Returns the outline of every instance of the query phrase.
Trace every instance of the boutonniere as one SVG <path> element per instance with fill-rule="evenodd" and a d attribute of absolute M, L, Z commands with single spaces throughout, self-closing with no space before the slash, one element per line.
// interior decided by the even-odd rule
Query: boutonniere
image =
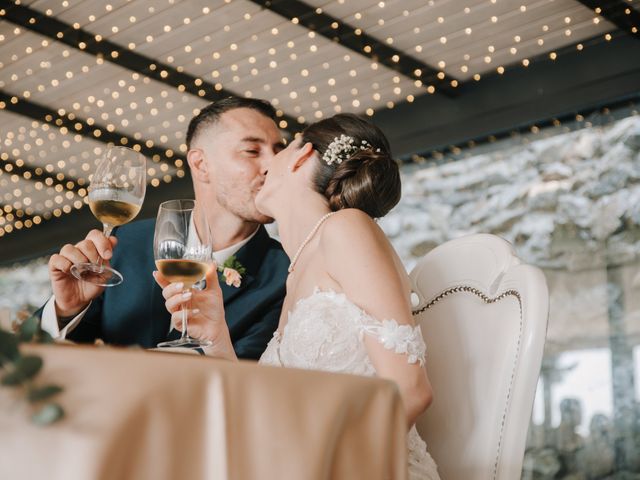
<path fill-rule="evenodd" d="M 225 282 L 228 286 L 240 287 L 241 283 L 242 275 L 244 275 L 246 271 L 245 267 L 240 263 L 234 255 L 232 255 L 221 265 L 218 266 L 218 270 L 224 278 Z"/>

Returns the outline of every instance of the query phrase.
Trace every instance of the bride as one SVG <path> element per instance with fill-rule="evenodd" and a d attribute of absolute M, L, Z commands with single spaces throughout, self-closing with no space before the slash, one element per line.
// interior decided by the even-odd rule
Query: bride
<path fill-rule="evenodd" d="M 399 201 L 401 189 L 398 166 L 392 157 L 387 139 L 377 127 L 354 115 L 340 114 L 308 126 L 298 138 L 272 160 L 262 188 L 256 198 L 256 205 L 260 212 L 276 219 L 283 247 L 291 259 L 286 287 L 287 291 L 278 327 L 260 360 L 261 364 L 320 370 L 380 377 L 392 380 L 398 385 L 407 416 L 410 479 L 439 479 L 436 467 L 413 423 L 432 401 L 432 391 L 424 366 L 426 349 L 419 326 L 414 326 L 410 306 L 410 283 L 399 257 L 373 219 L 384 216 Z M 219 286 L 212 274 L 206 290 L 192 297 L 192 306 L 198 314 L 190 316 L 189 335 L 211 339 L 214 345 L 207 353 L 221 358 L 236 359 L 224 317 L 223 304 Z M 181 327 L 177 314 L 181 300 L 168 285 L 164 292 L 177 329 Z"/>

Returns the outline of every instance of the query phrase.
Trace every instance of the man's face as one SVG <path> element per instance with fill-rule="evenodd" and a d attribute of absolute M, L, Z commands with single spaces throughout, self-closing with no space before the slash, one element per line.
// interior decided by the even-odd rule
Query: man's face
<path fill-rule="evenodd" d="M 255 206 L 255 197 L 263 185 L 266 172 L 273 156 L 283 148 L 282 138 L 274 121 L 255 110 L 247 108 L 239 108 L 223 113 L 217 122 L 199 133 L 193 147 L 202 149 L 209 172 L 209 182 L 207 186 L 219 205 L 226 210 L 245 221 L 261 223 L 269 223 L 272 219 L 260 213 Z"/>

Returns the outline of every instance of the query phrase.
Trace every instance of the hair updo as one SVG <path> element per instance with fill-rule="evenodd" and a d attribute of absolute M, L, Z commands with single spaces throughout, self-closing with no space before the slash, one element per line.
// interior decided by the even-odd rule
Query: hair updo
<path fill-rule="evenodd" d="M 401 184 L 398 164 L 392 157 L 387 139 L 379 128 L 356 115 L 350 114 L 339 114 L 310 125 L 302 132 L 302 144 L 310 142 L 320 157 L 313 179 L 313 188 L 327 198 L 332 211 L 348 208 L 358 208 L 373 218 L 384 217 L 398 202 L 401 195 Z M 354 139 L 354 146 L 367 145 L 362 149 L 358 148 L 351 156 L 346 153 L 341 156 L 342 161 L 328 164 L 322 157 L 332 142 L 342 135 L 346 135 Z"/>

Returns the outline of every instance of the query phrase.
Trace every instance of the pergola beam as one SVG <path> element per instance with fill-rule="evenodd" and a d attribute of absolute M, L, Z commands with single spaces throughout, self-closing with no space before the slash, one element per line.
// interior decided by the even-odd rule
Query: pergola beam
<path fill-rule="evenodd" d="M 629 3 L 622 0 L 576 0 L 580 3 L 593 11 L 615 25 L 621 30 L 631 35 L 638 40 L 640 40 L 640 13 Z"/>
<path fill-rule="evenodd" d="M 158 60 L 136 52 L 106 39 L 97 40 L 95 34 L 81 28 L 76 29 L 71 25 L 27 6 L 19 5 L 7 0 L 0 0 L 0 13 L 5 12 L 0 17 L 24 28 L 37 33 L 86 53 L 102 58 L 106 61 L 148 77 L 158 82 L 212 102 L 231 96 L 235 96 L 235 93 L 222 88 L 193 75 L 179 71 L 175 68 Z M 287 126 L 283 129 L 293 133 L 304 128 L 305 124 L 299 123 L 296 118 L 285 113 L 281 118 L 287 122 Z"/>
<path fill-rule="evenodd" d="M 122 132 L 110 131 L 103 126 L 95 124 L 91 125 L 72 114 L 62 115 L 58 112 L 38 103 L 16 96 L 0 90 L 0 108 L 58 128 L 65 128 L 72 133 L 77 133 L 101 143 L 119 145 L 125 144 L 130 147 L 134 147 L 147 157 L 158 163 L 167 156 L 167 150 L 156 146 L 147 146 L 144 140 L 138 140 Z M 14 230 L 0 238 L 0 250 L 10 258 L 18 258 L 26 252 L 39 252 L 43 254 L 56 245 L 56 241 L 66 237 L 64 231 L 70 224 L 67 218 L 76 220 L 81 233 L 96 221 L 85 206 L 60 217 L 43 218 L 43 222 L 28 229 Z M 148 188 L 142 215 L 153 216 L 159 203 L 171 197 L 173 191 L 176 198 L 192 196 L 192 183 L 185 156 L 173 153 L 172 161 L 182 160 L 185 174 L 182 178 L 174 177 L 169 184 L 161 184 L 163 188 Z M 13 173 L 14 169 L 22 175 L 27 172 L 38 179 L 51 176 L 54 180 L 60 172 L 45 174 L 36 168 L 20 165 L 13 161 L 8 161 L 12 165 L 8 173 Z M 41 236 L 31 235 L 38 238 L 42 245 L 32 244 L 26 230 L 33 231 L 39 230 L 48 223 L 46 240 Z M 74 191 L 80 188 L 81 179 L 72 179 L 65 176 L 64 181 L 57 181 L 67 190 L 67 181 L 74 181 L 74 186 L 70 190 Z M 55 226 L 47 220 L 56 219 Z M 55 231 L 55 235 L 49 236 L 50 231 Z M 67 237 L 74 236 L 66 232 Z"/>
<path fill-rule="evenodd" d="M 57 128 L 66 128 L 69 132 L 83 136 L 105 144 L 124 145 L 137 150 L 157 163 L 160 163 L 162 158 L 167 157 L 167 149 L 155 145 L 148 147 L 144 139 L 138 140 L 123 132 L 115 130 L 111 131 L 105 127 L 95 123 L 90 125 L 86 120 L 79 118 L 73 113 L 63 115 L 49 107 L 9 93 L 0 89 L 0 108 L 32 119 L 41 122 L 49 124 Z M 174 162 L 179 159 L 186 163 L 185 157 L 172 151 L 171 158 Z"/>
<path fill-rule="evenodd" d="M 412 56 L 385 43 L 339 19 L 325 13 L 320 9 L 315 8 L 299 0 L 250 0 L 255 4 L 259 5 L 329 39 L 358 54 L 366 57 L 404 75 L 414 81 L 419 80 L 425 85 L 433 85 L 438 92 L 450 97 L 456 96 L 456 89 L 449 84 L 455 78 L 449 77 L 448 81 L 438 77 L 439 71 L 433 67 Z"/>
<path fill-rule="evenodd" d="M 34 167 L 28 166 L 25 162 L 19 161 L 9 158 L 3 158 L 0 162 L 1 167 L 5 174 L 12 175 L 17 175 L 28 181 L 41 182 L 50 187 L 55 187 L 59 185 L 66 191 L 71 191 L 77 194 L 82 189 L 85 182 L 84 179 L 79 179 L 71 177 L 61 171 L 51 170 L 41 167 Z"/>
<path fill-rule="evenodd" d="M 632 98 L 637 97 L 640 83 L 640 42 L 621 32 L 614 33 L 610 42 L 602 34 L 564 49 L 558 49 L 555 61 L 548 54 L 532 59 L 528 68 L 507 66 L 504 74 L 486 75 L 479 82 L 466 83 L 461 86 L 461 94 L 455 101 L 434 95 L 417 97 L 413 103 L 398 103 L 392 110 L 380 109 L 373 117 L 377 125 L 385 132 L 397 156 L 409 162 L 413 155 L 429 158 L 435 152 L 449 151 L 454 147 L 465 148 L 471 140 L 476 144 L 494 137 L 510 135 L 511 132 L 534 126 L 541 128 L 557 119 L 566 119 L 607 107 L 626 106 Z"/>

